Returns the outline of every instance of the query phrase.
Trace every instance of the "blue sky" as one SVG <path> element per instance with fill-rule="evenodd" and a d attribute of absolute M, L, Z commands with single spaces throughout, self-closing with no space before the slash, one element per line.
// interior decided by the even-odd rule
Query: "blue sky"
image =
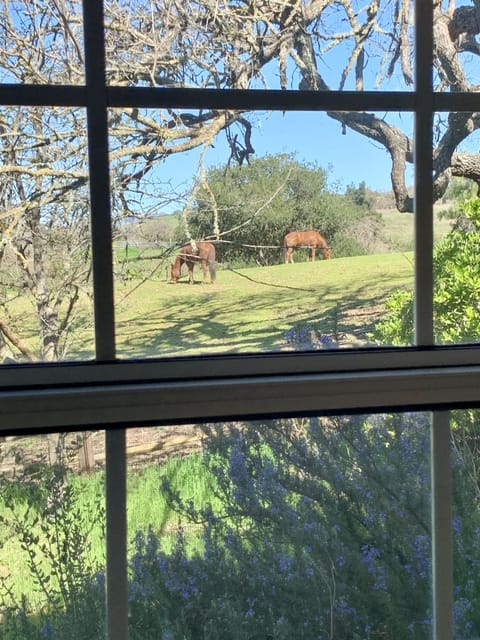
<path fill-rule="evenodd" d="M 351 183 L 365 181 L 368 187 L 378 190 L 387 190 L 391 188 L 390 175 L 391 165 L 390 158 L 385 148 L 348 129 L 343 136 L 340 124 L 322 113 L 296 113 L 286 114 L 286 117 L 275 113 L 256 134 L 254 145 L 258 154 L 297 151 L 298 160 L 317 161 L 320 166 L 330 168 L 331 182 L 337 181 L 344 187 Z M 411 127 L 411 118 L 403 114 L 403 125 L 396 116 L 394 121 L 404 129 Z"/>
<path fill-rule="evenodd" d="M 280 113 L 261 113 L 249 118 L 254 126 L 252 137 L 252 144 L 255 149 L 255 157 L 260 157 L 267 154 L 294 153 L 299 161 L 314 162 L 328 171 L 331 188 L 337 187 L 342 192 L 349 183 L 357 184 L 364 180 L 368 188 L 385 191 L 391 189 L 390 175 L 391 165 L 390 158 L 385 148 L 348 129 L 343 136 L 340 124 L 323 113 L 303 112 L 291 112 L 284 115 Z M 162 182 L 168 180 L 180 190 L 191 183 L 198 167 L 199 150 L 170 157 L 161 167 Z M 205 152 L 204 163 L 206 168 L 213 165 L 224 165 L 230 156 L 224 132 L 213 142 L 215 144 Z M 410 114 L 388 114 L 388 120 L 411 134 L 412 120 Z M 411 170 L 406 183 L 411 184 L 413 180 L 413 172 Z"/>

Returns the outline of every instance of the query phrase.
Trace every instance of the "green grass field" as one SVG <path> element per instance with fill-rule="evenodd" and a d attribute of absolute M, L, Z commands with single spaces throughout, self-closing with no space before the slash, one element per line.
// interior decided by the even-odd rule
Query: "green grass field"
<path fill-rule="evenodd" d="M 195 268 L 196 286 L 189 286 L 185 277 L 176 286 L 168 283 L 168 261 L 160 267 L 151 260 L 151 254 L 143 264 L 143 277 L 121 283 L 116 286 L 117 347 L 119 357 L 147 357 L 230 352 L 275 351 L 285 348 L 285 332 L 292 327 L 309 324 L 323 333 L 334 335 L 342 342 L 350 343 L 349 337 L 362 341 L 381 314 L 386 297 L 396 287 L 411 287 L 413 282 L 413 265 L 414 219 L 412 214 L 402 214 L 395 210 L 382 210 L 381 214 L 385 224 L 383 234 L 388 243 L 397 252 L 346 258 L 335 258 L 329 261 L 303 262 L 287 265 L 231 270 L 222 262 L 221 249 L 216 253 L 220 265 L 215 286 L 201 285 L 201 269 Z M 450 231 L 451 221 L 439 216 L 440 209 L 435 214 L 435 242 L 439 241 Z M 298 251 L 295 259 L 305 260 Z M 154 270 L 152 278 L 148 279 L 148 272 Z"/>
<path fill-rule="evenodd" d="M 319 260 L 313 263 L 301 262 L 295 264 L 232 270 L 227 265 L 219 266 L 216 285 L 201 285 L 201 270 L 195 269 L 196 285 L 187 285 L 186 277 L 174 286 L 165 280 L 131 281 L 116 287 L 117 344 L 119 357 L 137 357 L 191 354 L 282 350 L 285 346 L 285 331 L 299 325 L 311 325 L 323 333 L 339 336 L 355 336 L 361 340 L 370 329 L 381 312 L 386 297 L 394 288 L 411 286 L 413 279 L 413 256 L 410 252 L 334 259 L 327 261 Z"/>
<path fill-rule="evenodd" d="M 381 210 L 384 226 L 382 233 L 384 244 L 392 248 L 392 252 L 306 263 L 301 251 L 296 252 L 296 264 L 233 270 L 222 259 L 221 245 L 217 251 L 218 269 L 216 285 L 201 285 L 201 268 L 195 267 L 196 285 L 188 286 L 186 275 L 175 286 L 168 282 L 171 256 L 165 256 L 165 250 L 149 248 L 141 251 L 133 246 L 117 249 L 115 266 L 115 307 L 117 355 L 123 358 L 276 351 L 285 349 L 285 331 L 304 325 L 314 326 L 317 331 L 337 337 L 340 344 L 361 344 L 382 312 L 385 299 L 392 290 L 399 287 L 411 287 L 413 282 L 413 214 L 401 214 L 395 210 Z M 93 304 L 85 295 L 78 306 L 78 312 L 62 359 L 89 359 L 94 357 Z M 11 306 L 12 326 L 22 326 L 21 339 L 35 352 L 39 352 L 35 309 L 27 299 L 18 298 Z M 439 209 L 435 216 L 435 242 L 441 240 L 450 229 L 451 221 L 439 216 Z"/>
<path fill-rule="evenodd" d="M 212 479 L 208 474 L 200 454 L 193 454 L 186 457 L 174 457 L 161 465 L 147 466 L 135 472 L 129 472 L 127 483 L 127 522 L 128 538 L 131 543 L 136 532 L 151 529 L 161 536 L 165 548 L 169 549 L 175 542 L 177 529 L 180 524 L 186 529 L 195 545 L 195 526 L 179 520 L 178 514 L 172 512 L 159 490 L 162 478 L 167 477 L 173 488 L 177 489 L 184 500 L 191 499 L 197 509 L 209 502 L 216 504 L 212 491 Z M 1 579 L 10 577 L 7 584 L 13 587 L 13 593 L 19 599 L 24 595 L 33 598 L 33 602 L 40 606 L 44 599 L 35 588 L 35 583 L 28 569 L 27 556 L 13 530 L 8 531 L 8 526 L 3 521 L 0 536 L 0 596 L 2 592 Z M 85 516 L 87 522 L 93 521 L 93 527 L 89 537 L 90 551 L 88 555 L 93 562 L 103 567 L 105 562 L 105 537 L 102 523 L 92 516 L 92 506 L 98 498 L 103 504 L 104 488 L 104 472 L 98 472 L 91 476 L 70 476 L 69 480 L 78 490 L 78 498 L 76 505 Z M 37 548 L 36 558 L 47 572 L 51 573 L 51 566 L 44 560 L 39 548 L 43 540 L 38 527 L 33 526 L 32 534 L 40 535 L 39 545 L 32 545 L 33 549 Z M 15 504 L 15 517 L 21 521 L 26 511 L 25 503 L 20 498 Z M 10 520 L 11 516 L 0 499 L 0 517 Z M 34 509 L 28 521 L 33 522 Z"/>
<path fill-rule="evenodd" d="M 213 285 L 201 283 L 201 269 L 195 268 L 195 285 L 188 285 L 186 275 L 175 285 L 168 282 L 164 268 L 158 268 L 151 278 L 145 270 L 143 276 L 115 281 L 115 308 L 117 353 L 120 358 L 155 357 L 216 353 L 238 353 L 276 351 L 285 349 L 285 331 L 303 325 L 311 325 L 319 332 L 337 337 L 341 343 L 364 339 L 381 313 L 386 297 L 397 287 L 411 287 L 413 282 L 413 254 L 409 252 L 380 254 L 328 260 L 233 270 L 218 257 L 217 282 Z M 89 359 L 94 357 L 93 307 L 85 296 L 79 304 L 76 319 L 69 334 L 65 359 Z M 21 337 L 33 352 L 39 351 L 34 311 L 26 300 L 17 299 L 11 309 L 12 317 L 18 317 L 18 326 L 22 326 Z M 152 265 L 152 260 L 148 260 L 148 270 Z"/>

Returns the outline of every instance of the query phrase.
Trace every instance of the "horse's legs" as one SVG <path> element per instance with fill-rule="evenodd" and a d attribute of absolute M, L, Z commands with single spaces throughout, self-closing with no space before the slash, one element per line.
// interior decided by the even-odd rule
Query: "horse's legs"
<path fill-rule="evenodd" d="M 207 267 L 206 260 L 202 259 L 201 263 L 203 274 L 203 284 L 206 284 L 207 280 Z"/>
<path fill-rule="evenodd" d="M 311 260 L 312 262 L 315 261 L 316 250 L 315 246 L 312 246 L 311 249 Z"/>
<path fill-rule="evenodd" d="M 189 264 L 188 266 L 189 276 L 189 284 L 193 285 L 194 284 L 194 280 L 193 273 L 194 268 L 193 264 Z"/>
<path fill-rule="evenodd" d="M 293 256 L 293 247 L 288 247 L 286 251 L 285 258 L 285 262 L 286 264 L 291 263 L 293 264 L 294 263 Z"/>

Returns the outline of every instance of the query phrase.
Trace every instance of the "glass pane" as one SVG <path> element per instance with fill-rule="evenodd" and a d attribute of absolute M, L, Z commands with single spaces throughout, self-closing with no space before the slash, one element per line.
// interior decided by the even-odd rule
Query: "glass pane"
<path fill-rule="evenodd" d="M 476 257 L 480 249 L 480 200 L 478 196 L 478 178 L 480 167 L 480 156 L 478 152 L 480 137 L 476 130 L 476 114 L 466 113 L 437 114 L 436 121 L 438 136 L 434 150 L 435 184 L 437 195 L 435 229 L 436 245 L 434 259 L 434 325 L 436 342 L 440 344 L 478 342 L 480 338 L 480 318 L 478 303 L 478 293 L 480 289 L 480 274 Z"/>
<path fill-rule="evenodd" d="M 413 280 L 413 215 L 397 211 L 412 209 L 411 168 L 395 173 L 397 200 L 393 197 L 390 164 L 384 150 L 373 146 L 368 138 L 349 131 L 344 136 L 337 115 L 374 137 L 377 130 L 389 130 L 393 141 L 404 140 L 406 161 L 412 122 L 410 114 L 395 115 L 354 113 L 332 114 L 305 113 L 240 115 L 219 133 L 225 115 L 136 110 L 111 112 L 111 146 L 115 252 L 115 277 L 117 354 L 122 357 L 293 350 L 376 346 L 380 344 L 411 344 L 411 336 L 398 335 L 377 324 L 385 315 L 385 302 L 394 291 L 410 292 Z M 185 286 L 190 282 L 188 252 L 205 248 L 204 241 L 214 245 L 215 254 L 205 255 L 203 274 L 201 260 L 191 259 L 193 286 Z M 290 231 L 311 231 L 315 234 L 286 237 Z M 311 260 L 311 245 L 315 247 L 315 260 Z"/>
<path fill-rule="evenodd" d="M 83 638 L 98 639 L 105 637 L 105 523 L 104 473 L 100 462 L 104 444 L 104 432 L 80 433 L 3 438 L 0 444 L 0 636 L 7 640 L 15 638 L 79 638 L 78 629 L 81 623 Z"/>
<path fill-rule="evenodd" d="M 91 358 L 93 351 L 93 328 L 90 224 L 85 111 L 80 109 L 4 107 L 0 109 L 3 131 L 0 141 L 2 156 L 2 191 L 0 209 L 0 362 L 51 361 Z"/>
<path fill-rule="evenodd" d="M 61 0 L 53 2 L 49 0 L 0 0 L 0 82 L 28 84 L 84 84 L 84 70 L 82 4 L 81 0 Z"/>
<path fill-rule="evenodd" d="M 478 508 L 478 500 L 480 485 L 478 462 L 480 450 L 480 415 L 477 409 L 454 411 L 451 418 L 453 449 L 452 461 L 453 469 L 453 531 L 454 553 L 454 612 L 455 637 L 476 637 L 480 631 L 480 617 L 477 605 L 480 591 L 480 512 Z"/>
<path fill-rule="evenodd" d="M 113 85 L 206 88 L 317 90 L 404 90 L 413 88 L 413 0 L 404 1 L 400 12 L 397 3 L 361 3 L 354 0 L 340 3 L 332 0 L 305 5 L 276 1 L 257 3 L 231 1 L 220 4 L 201 0 L 189 2 L 140 0 L 134 3 L 109 2 L 105 5 L 108 82 Z"/>
<path fill-rule="evenodd" d="M 153 429 L 145 437 L 142 462 L 136 464 L 135 447 L 130 447 L 128 489 L 130 637 L 135 638 L 254 638 L 370 638 L 374 639 L 427 638 L 432 636 L 429 441 L 429 417 L 424 414 L 399 414 L 393 415 L 298 418 L 247 423 L 219 423 L 184 431 Z M 166 452 L 159 464 L 158 450 Z"/>

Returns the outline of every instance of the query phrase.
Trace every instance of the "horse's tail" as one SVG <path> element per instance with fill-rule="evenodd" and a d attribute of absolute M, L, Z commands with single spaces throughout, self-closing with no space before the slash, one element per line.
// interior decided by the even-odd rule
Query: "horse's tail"
<path fill-rule="evenodd" d="M 287 238 L 286 234 L 283 241 L 283 247 L 284 247 L 283 251 L 284 263 L 287 263 L 288 253 Z"/>
<path fill-rule="evenodd" d="M 214 283 L 216 279 L 216 264 L 215 247 L 216 246 L 212 245 L 208 252 L 208 264 L 211 282 Z"/>

